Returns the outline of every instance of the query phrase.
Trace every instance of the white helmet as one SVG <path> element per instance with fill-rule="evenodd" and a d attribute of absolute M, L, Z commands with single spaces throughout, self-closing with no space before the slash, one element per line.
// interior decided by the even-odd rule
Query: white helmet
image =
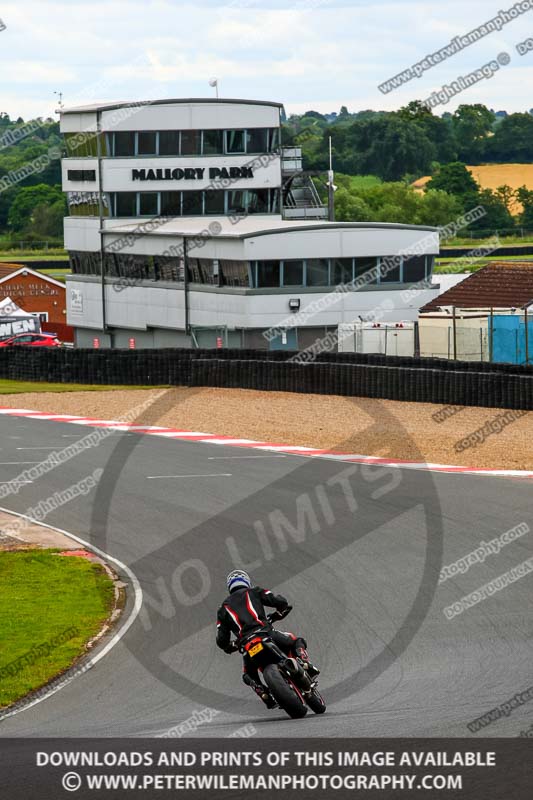
<path fill-rule="evenodd" d="M 228 591 L 231 593 L 235 590 L 241 588 L 251 588 L 251 581 L 249 575 L 245 572 L 241 570 L 235 570 L 230 572 L 226 579 Z"/>

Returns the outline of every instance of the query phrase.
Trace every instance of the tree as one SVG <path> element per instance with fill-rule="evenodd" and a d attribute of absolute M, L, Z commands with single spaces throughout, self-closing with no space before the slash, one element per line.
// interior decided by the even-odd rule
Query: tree
<path fill-rule="evenodd" d="M 530 231 L 533 230 L 533 191 L 526 188 L 526 186 L 523 186 L 516 190 L 516 198 L 522 205 L 523 209 L 518 218 L 519 224 Z"/>
<path fill-rule="evenodd" d="M 515 226 L 515 220 L 507 209 L 504 202 L 497 195 L 489 189 L 484 189 L 479 193 L 478 202 L 485 210 L 485 215 L 481 218 L 470 224 L 470 229 L 475 230 L 512 230 Z"/>
<path fill-rule="evenodd" d="M 493 159 L 508 163 L 517 162 L 533 162 L 533 117 L 527 113 L 515 113 L 505 117 L 497 127 L 494 135 L 487 144 L 487 152 Z"/>
<path fill-rule="evenodd" d="M 41 203 L 35 207 L 30 221 L 32 233 L 39 237 L 46 238 L 60 238 L 63 234 L 63 221 L 65 214 L 65 203 L 63 197 L 50 205 Z"/>
<path fill-rule="evenodd" d="M 326 117 L 318 112 L 317 112 L 313 110 L 310 110 L 305 112 L 304 117 L 311 117 L 327 122 Z"/>
<path fill-rule="evenodd" d="M 505 184 L 504 185 L 497 187 L 494 193 L 496 196 L 503 204 L 509 213 L 510 215 L 513 209 L 516 198 L 516 192 L 509 185 Z"/>
<path fill-rule="evenodd" d="M 64 213 L 66 212 L 66 203 L 60 186 L 49 186 L 43 183 L 33 186 L 21 187 L 16 194 L 15 198 L 9 210 L 8 221 L 9 226 L 15 231 L 21 231 L 27 228 L 31 222 L 35 209 L 39 206 L 52 206 L 58 202 L 62 202 Z"/>
<path fill-rule="evenodd" d="M 412 220 L 415 224 L 431 226 L 444 226 L 456 219 L 461 215 L 462 209 L 461 203 L 459 199 L 441 190 L 429 190 L 422 194 L 415 218 Z"/>
<path fill-rule="evenodd" d="M 370 183 L 370 178 L 357 180 L 345 175 L 336 175 L 336 181 L 340 187 L 335 196 L 336 219 L 340 221 L 379 221 L 434 226 L 445 225 L 460 215 L 462 208 L 459 199 L 440 191 L 431 191 L 424 194 L 418 193 L 412 187 L 401 182 L 381 183 Z"/>
<path fill-rule="evenodd" d="M 435 147 L 418 125 L 410 123 L 395 114 L 388 117 L 370 121 L 362 124 L 368 126 L 366 133 L 369 141 L 366 153 L 360 155 L 363 174 L 375 174 L 387 181 L 394 181 L 402 179 L 407 173 L 420 175 L 427 174 L 431 162 L 435 160 Z"/>
<path fill-rule="evenodd" d="M 435 148 L 435 158 L 441 162 L 448 162 L 457 159 L 457 149 L 451 121 L 440 117 L 434 116 L 432 110 L 419 101 L 412 101 L 406 106 L 401 108 L 396 114 L 400 119 L 415 125 L 420 129 Z"/>
<path fill-rule="evenodd" d="M 493 129 L 495 118 L 494 114 L 484 104 L 473 104 L 471 105 L 460 105 L 452 116 L 452 125 L 460 160 L 467 162 L 478 162 L 483 153 L 485 141 Z"/>
<path fill-rule="evenodd" d="M 337 221 L 374 221 L 374 214 L 363 198 L 351 193 L 348 189 L 339 188 L 335 195 L 335 217 Z"/>
<path fill-rule="evenodd" d="M 421 101 L 415 100 L 409 102 L 407 106 L 400 108 L 397 114 L 400 118 L 409 121 L 418 122 L 422 122 L 433 116 L 432 110 L 425 105 Z"/>
<path fill-rule="evenodd" d="M 481 188 L 463 162 L 452 162 L 451 163 L 442 165 L 438 172 L 426 185 L 426 190 L 439 189 L 462 198 L 469 198 L 479 193 Z"/>

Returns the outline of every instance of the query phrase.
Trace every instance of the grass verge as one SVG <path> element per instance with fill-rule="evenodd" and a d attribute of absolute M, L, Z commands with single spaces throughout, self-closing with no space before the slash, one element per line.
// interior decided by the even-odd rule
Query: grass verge
<path fill-rule="evenodd" d="M 0 682 L 0 709 L 11 704 L 28 693 L 44 685 L 56 675 L 66 670 L 83 652 L 88 641 L 98 633 L 111 610 L 113 599 L 113 583 L 100 565 L 78 557 L 60 557 L 55 550 L 30 550 L 0 553 L 0 669 L 4 676 Z M 26 663 L 19 667 L 13 664 L 25 655 Z M 14 674 L 5 676 L 7 665 Z"/>
<path fill-rule="evenodd" d="M 42 261 L 51 260 L 49 261 L 65 260 L 68 264 L 68 255 L 63 248 L 50 248 L 46 250 L 4 249 L 0 249 L 0 261 L 12 262 L 16 263 L 18 258 L 27 261 Z"/>
<path fill-rule="evenodd" d="M 162 386 L 140 386 L 118 385 L 101 385 L 66 383 L 56 383 L 24 381 L 4 379 L 0 379 L 0 394 L 40 393 L 49 392 L 60 393 L 86 391 L 107 391 L 166 388 Z"/>

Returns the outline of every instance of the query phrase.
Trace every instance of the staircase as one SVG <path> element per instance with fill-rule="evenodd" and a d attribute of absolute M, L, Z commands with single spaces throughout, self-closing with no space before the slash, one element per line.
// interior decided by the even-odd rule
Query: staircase
<path fill-rule="evenodd" d="M 327 219 L 328 209 L 322 202 L 312 179 L 302 171 L 302 163 L 301 148 L 296 147 L 282 149 L 283 204 L 283 215 L 285 219 Z"/>

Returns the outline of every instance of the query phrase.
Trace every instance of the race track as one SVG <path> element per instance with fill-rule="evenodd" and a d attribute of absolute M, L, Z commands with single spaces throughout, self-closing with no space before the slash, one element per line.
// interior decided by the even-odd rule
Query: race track
<path fill-rule="evenodd" d="M 522 522 L 531 523 L 531 481 L 467 475 L 439 474 L 331 461 L 115 432 L 95 446 L 0 501 L 1 506 L 20 513 L 103 467 L 104 472 L 97 492 L 71 501 L 46 517 L 46 523 L 68 530 L 125 563 L 137 577 L 144 595 L 143 609 L 126 635 L 95 667 L 46 700 L 0 722 L 0 736 L 159 736 L 205 708 L 216 710 L 211 722 L 197 727 L 196 736 L 228 736 L 250 722 L 261 736 L 472 736 L 466 724 L 532 685 L 531 575 L 527 575 L 449 621 L 442 609 L 533 555 L 532 531 L 466 571 L 438 586 L 440 569 Z M 227 657 L 214 644 L 216 610 L 225 594 L 224 576 L 236 563 L 249 567 L 255 581 L 286 595 L 296 608 L 283 626 L 307 635 L 311 657 L 322 668 L 321 687 L 329 705 L 327 715 L 293 722 L 278 712 L 269 712 L 241 682 L 239 656 Z M 0 482 L 11 480 L 25 468 L 17 462 L 37 462 L 89 434 L 92 429 L 65 423 L 0 416 Z M 525 704 L 488 726 L 478 736 L 516 736 L 532 722 L 533 704 Z M 130 585 L 129 609 L 134 600 Z"/>

